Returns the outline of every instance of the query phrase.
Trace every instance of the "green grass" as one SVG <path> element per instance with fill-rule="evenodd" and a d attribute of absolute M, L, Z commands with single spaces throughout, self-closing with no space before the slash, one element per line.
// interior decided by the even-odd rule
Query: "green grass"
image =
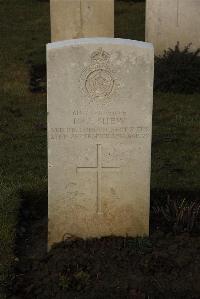
<path fill-rule="evenodd" d="M 155 93 L 154 96 L 153 131 L 152 162 L 152 174 L 151 187 L 152 189 L 179 190 L 199 190 L 200 175 L 199 171 L 200 155 L 200 139 L 199 135 L 200 127 L 200 119 L 199 115 L 200 103 L 200 94 L 190 95 Z"/>
<path fill-rule="evenodd" d="M 0 1 L 0 26 L 1 30 L 0 57 L 0 142 L 0 162 L 1 166 L 0 171 L 0 295 L 1 293 L 1 286 L 7 275 L 14 258 L 13 248 L 15 237 L 15 231 L 22 190 L 39 191 L 47 190 L 47 166 L 46 143 L 46 132 L 41 124 L 46 125 L 46 94 L 31 94 L 28 87 L 29 83 L 29 73 L 30 63 L 43 63 L 45 60 L 45 44 L 50 40 L 49 11 L 49 3 L 41 2 L 34 0 L 7 0 L 5 1 Z"/>
<path fill-rule="evenodd" d="M 121 38 L 125 38 L 135 40 L 139 40 L 144 41 L 145 37 L 145 6 L 144 2 L 139 3 L 127 2 L 122 1 L 124 0 L 115 1 L 115 37 Z"/>
<path fill-rule="evenodd" d="M 15 257 L 13 252 L 18 211 L 23 193 L 33 194 L 33 200 L 39 194 L 45 194 L 47 190 L 47 157 L 46 132 L 44 128 L 46 124 L 46 94 L 32 94 L 28 89 L 30 64 L 42 64 L 45 60 L 45 44 L 50 41 L 49 3 L 36 0 L 0 0 L 0 26 L 1 30 L 0 57 L 0 139 L 1 143 L 0 150 L 0 158 L 1 162 L 0 177 L 0 285 L 6 278 Z M 199 120 L 197 114 L 200 108 L 200 95 L 185 95 L 156 93 L 154 99 L 152 166 L 152 181 L 151 188 L 176 190 L 194 190 L 199 189 L 200 176 L 198 169 L 200 160 L 199 150 L 200 146 L 199 133 Z M 116 37 L 144 40 L 144 3 L 135 3 L 118 1 L 116 5 Z"/>

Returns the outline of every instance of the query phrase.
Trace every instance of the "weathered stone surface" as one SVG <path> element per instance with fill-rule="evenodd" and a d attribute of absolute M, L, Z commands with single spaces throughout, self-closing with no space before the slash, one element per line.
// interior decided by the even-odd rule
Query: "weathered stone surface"
<path fill-rule="evenodd" d="M 81 39 L 54 43 L 47 45 L 48 86 L 48 141 L 49 185 L 49 245 L 71 236 L 87 238 L 111 235 L 122 236 L 148 235 L 149 215 L 150 171 L 152 119 L 153 60 L 154 54 L 152 45 L 148 43 L 127 40 L 107 38 L 98 38 L 94 39 Z"/>
<path fill-rule="evenodd" d="M 51 14 L 51 33 L 52 41 L 59 41 L 69 39 L 79 38 L 84 37 L 114 37 L 114 0 L 50 0 Z"/>
<path fill-rule="evenodd" d="M 200 0 L 146 0 L 146 41 L 153 43 L 155 50 L 155 54 L 162 54 L 165 49 L 172 48 L 176 45 L 179 40 L 180 46 L 182 49 L 190 43 L 192 43 L 191 50 L 195 50 L 200 47 L 200 36 L 199 32 L 200 24 Z"/>

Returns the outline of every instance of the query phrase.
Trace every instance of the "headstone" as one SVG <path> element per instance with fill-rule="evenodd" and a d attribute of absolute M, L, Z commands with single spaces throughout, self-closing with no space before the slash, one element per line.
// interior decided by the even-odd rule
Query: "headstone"
<path fill-rule="evenodd" d="M 51 14 L 51 41 L 58 41 L 78 38 L 85 37 L 114 37 L 114 0 L 50 0 Z"/>
<path fill-rule="evenodd" d="M 49 245 L 72 236 L 86 238 L 112 235 L 121 236 L 127 236 L 148 235 L 149 223 L 150 167 L 151 152 L 153 73 L 153 62 L 154 52 L 151 44 L 142 42 L 108 38 L 93 38 L 66 41 L 49 44 L 47 48 L 48 88 L 48 127 L 49 201 Z"/>
<path fill-rule="evenodd" d="M 146 0 L 146 41 L 153 43 L 155 50 L 155 54 L 158 55 L 162 54 L 164 50 L 170 48 L 174 48 L 178 41 L 182 50 L 190 43 L 192 43 L 191 50 L 195 50 L 200 47 L 200 36 L 199 32 L 200 24 L 200 0 Z"/>

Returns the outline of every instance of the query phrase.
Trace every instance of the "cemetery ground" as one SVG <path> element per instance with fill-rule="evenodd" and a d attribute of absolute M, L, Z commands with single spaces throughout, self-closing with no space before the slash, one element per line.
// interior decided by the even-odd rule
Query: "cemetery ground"
<path fill-rule="evenodd" d="M 50 40 L 49 1 L 29 0 L 0 1 L 1 43 L 0 62 L 1 66 L 0 137 L 1 142 L 0 151 L 1 163 L 0 198 L 0 298 L 96 298 L 200 298 L 200 255 L 200 242 L 198 213 L 199 209 L 200 179 L 199 165 L 200 161 L 199 149 L 200 142 L 199 137 L 200 121 L 199 117 L 200 93 L 165 93 L 156 91 L 154 97 L 151 192 L 151 209 L 150 238 L 104 238 L 100 240 L 70 240 L 55 246 L 49 253 L 45 254 L 47 239 L 47 163 L 46 120 L 45 45 Z M 116 36 L 126 38 L 144 40 L 144 2 L 118 1 L 116 5 Z"/>

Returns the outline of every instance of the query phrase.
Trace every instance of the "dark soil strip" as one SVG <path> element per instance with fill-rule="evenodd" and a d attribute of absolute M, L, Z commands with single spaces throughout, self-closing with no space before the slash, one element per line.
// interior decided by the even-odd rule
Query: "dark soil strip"
<path fill-rule="evenodd" d="M 18 228 L 17 255 L 20 261 L 15 265 L 16 277 L 14 283 L 11 287 L 12 291 L 10 298 L 48 299 L 53 298 L 64 299 L 115 299 L 119 298 L 135 299 L 160 298 L 165 299 L 181 298 L 200 299 L 200 238 L 198 234 L 183 233 L 176 235 L 171 232 L 165 233 L 160 229 L 154 230 L 150 238 L 121 238 L 111 237 L 84 241 L 80 239 L 66 241 L 55 246 L 48 254 L 46 253 L 47 235 L 47 201 L 32 197 L 24 200 L 21 209 Z"/>

